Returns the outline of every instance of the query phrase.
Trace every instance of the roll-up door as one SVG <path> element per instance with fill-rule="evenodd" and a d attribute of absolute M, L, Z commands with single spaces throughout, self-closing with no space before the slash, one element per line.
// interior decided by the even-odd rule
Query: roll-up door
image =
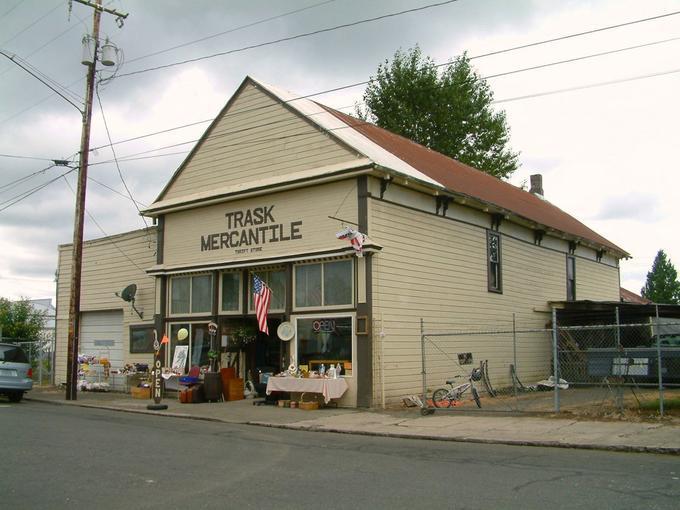
<path fill-rule="evenodd" d="M 113 368 L 119 368 L 123 366 L 124 357 L 123 344 L 123 311 L 99 311 L 97 312 L 83 312 L 81 316 L 80 329 L 79 352 L 83 354 L 94 355 L 98 357 L 105 357 L 109 359 Z"/>

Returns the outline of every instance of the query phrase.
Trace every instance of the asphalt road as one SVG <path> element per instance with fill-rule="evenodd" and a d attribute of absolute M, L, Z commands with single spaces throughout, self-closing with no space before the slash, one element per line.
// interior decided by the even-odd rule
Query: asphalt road
<path fill-rule="evenodd" d="M 0 507 L 4 509 L 199 509 L 203 508 L 322 509 L 400 508 L 511 509 L 677 509 L 680 501 L 680 459 L 676 456 L 474 444 L 293 431 L 134 414 L 30 402 L 10 404 L 0 400 L 0 432 L 3 438 L 0 454 Z"/>

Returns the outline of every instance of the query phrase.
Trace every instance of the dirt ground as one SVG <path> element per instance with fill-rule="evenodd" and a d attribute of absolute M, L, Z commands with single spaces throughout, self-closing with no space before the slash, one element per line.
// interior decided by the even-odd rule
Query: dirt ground
<path fill-rule="evenodd" d="M 658 407 L 659 392 L 658 388 L 644 388 L 627 386 L 617 387 L 602 385 L 603 386 L 573 387 L 559 391 L 560 413 L 554 413 L 555 405 L 555 395 L 552 390 L 519 392 L 515 395 L 512 389 L 497 391 L 497 397 L 491 397 L 486 391 L 480 391 L 482 408 L 478 410 L 473 400 L 465 400 L 458 406 L 452 407 L 451 411 L 467 411 L 526 413 L 538 413 L 561 417 L 568 416 L 577 419 L 602 420 L 649 421 L 656 422 L 660 421 L 680 423 L 680 408 L 676 405 L 680 397 L 680 388 L 664 388 L 664 401 L 670 401 L 664 410 L 664 418 L 660 416 Z"/>

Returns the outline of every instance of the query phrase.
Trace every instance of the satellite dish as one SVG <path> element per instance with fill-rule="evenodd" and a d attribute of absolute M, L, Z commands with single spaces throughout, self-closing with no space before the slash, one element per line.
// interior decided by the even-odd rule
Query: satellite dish
<path fill-rule="evenodd" d="M 295 330 L 293 324 L 290 322 L 282 322 L 277 329 L 277 334 L 280 339 L 284 341 L 290 341 L 295 335 Z"/>
<path fill-rule="evenodd" d="M 135 284 L 130 284 L 122 291 L 120 296 L 124 301 L 129 302 L 134 302 L 135 297 L 137 289 L 137 288 Z"/>

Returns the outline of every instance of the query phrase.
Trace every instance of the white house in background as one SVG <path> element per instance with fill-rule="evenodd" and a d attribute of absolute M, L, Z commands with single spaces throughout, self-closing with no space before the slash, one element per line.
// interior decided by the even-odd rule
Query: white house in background
<path fill-rule="evenodd" d="M 42 333 L 42 338 L 52 340 L 55 338 L 56 315 L 56 309 L 52 304 L 51 298 L 47 298 L 43 299 L 38 299 L 28 300 L 33 309 L 39 312 L 43 312 L 45 315 L 45 321 Z"/>

